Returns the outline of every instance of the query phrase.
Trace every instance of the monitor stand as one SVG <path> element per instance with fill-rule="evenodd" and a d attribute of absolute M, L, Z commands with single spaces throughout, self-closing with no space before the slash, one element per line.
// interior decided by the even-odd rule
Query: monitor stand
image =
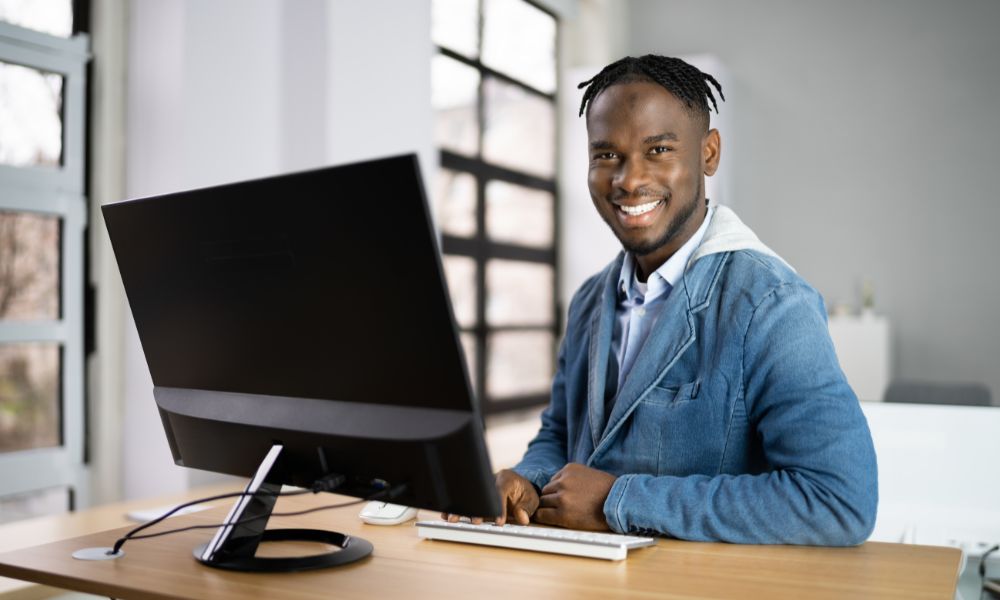
<path fill-rule="evenodd" d="M 195 549 L 194 556 L 199 562 L 212 567 L 242 571 L 288 572 L 331 567 L 350 563 L 368 556 L 373 550 L 372 544 L 366 540 L 336 532 L 310 529 L 265 529 L 281 488 L 280 484 L 269 482 L 268 476 L 282 450 L 282 445 L 274 445 L 262 462 L 245 490 L 249 495 L 241 496 L 234 505 L 222 526 L 218 529 L 210 542 Z M 331 552 L 305 556 L 273 558 L 254 556 L 261 542 L 281 542 L 286 541 L 325 543 L 339 548 Z"/>

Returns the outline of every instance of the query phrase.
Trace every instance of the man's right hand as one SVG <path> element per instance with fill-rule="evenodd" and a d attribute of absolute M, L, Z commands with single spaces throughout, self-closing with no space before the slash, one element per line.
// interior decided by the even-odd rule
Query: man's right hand
<path fill-rule="evenodd" d="M 495 483 L 501 502 L 501 513 L 495 521 L 497 525 L 503 525 L 509 517 L 512 522 L 522 525 L 528 525 L 539 505 L 539 496 L 532 483 L 512 470 L 504 469 L 496 474 Z M 444 513 L 441 517 L 451 522 L 457 522 L 461 516 Z M 472 523 L 482 523 L 482 518 L 473 518 Z"/>

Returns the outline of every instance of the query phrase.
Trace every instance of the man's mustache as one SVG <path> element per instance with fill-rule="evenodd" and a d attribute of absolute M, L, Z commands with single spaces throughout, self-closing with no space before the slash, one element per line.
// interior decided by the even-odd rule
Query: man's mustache
<path fill-rule="evenodd" d="M 613 192 L 610 199 L 613 202 L 619 203 L 630 198 L 641 199 L 663 199 L 669 202 L 671 194 L 668 190 L 658 190 L 651 188 L 644 187 L 633 191 L 627 192 L 620 190 Z"/>

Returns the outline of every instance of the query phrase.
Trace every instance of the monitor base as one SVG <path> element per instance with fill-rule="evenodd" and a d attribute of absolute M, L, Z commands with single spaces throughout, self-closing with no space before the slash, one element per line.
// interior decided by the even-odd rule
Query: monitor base
<path fill-rule="evenodd" d="M 271 448 L 252 477 L 243 494 L 236 502 L 210 542 L 200 546 L 193 551 L 196 560 L 211 567 L 242 571 L 286 572 L 331 567 L 350 563 L 368 556 L 373 550 L 372 544 L 366 540 L 335 532 L 311 529 L 265 529 L 283 487 L 271 478 L 283 448 L 282 444 L 276 443 Z M 298 557 L 257 557 L 256 552 L 261 542 L 285 542 L 289 541 L 323 543 L 339 548 L 330 552 Z"/>
<path fill-rule="evenodd" d="M 221 557 L 217 555 L 207 560 L 202 558 L 207 543 L 194 549 L 193 554 L 198 561 L 208 566 L 229 570 L 267 572 L 287 572 L 308 570 L 332 567 L 351 563 L 363 559 L 372 553 L 373 545 L 365 539 L 346 535 L 336 532 L 311 529 L 276 529 L 263 531 L 260 542 L 271 542 L 299 541 L 325 543 L 340 548 L 331 552 L 297 557 L 277 557 L 237 556 Z"/>

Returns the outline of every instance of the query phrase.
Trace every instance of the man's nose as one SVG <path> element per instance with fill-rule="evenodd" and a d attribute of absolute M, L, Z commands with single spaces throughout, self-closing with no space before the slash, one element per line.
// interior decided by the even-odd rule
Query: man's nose
<path fill-rule="evenodd" d="M 627 194 L 632 194 L 651 183 L 649 179 L 649 170 L 645 164 L 640 160 L 631 159 L 622 162 L 613 180 L 613 185 L 618 189 Z"/>

